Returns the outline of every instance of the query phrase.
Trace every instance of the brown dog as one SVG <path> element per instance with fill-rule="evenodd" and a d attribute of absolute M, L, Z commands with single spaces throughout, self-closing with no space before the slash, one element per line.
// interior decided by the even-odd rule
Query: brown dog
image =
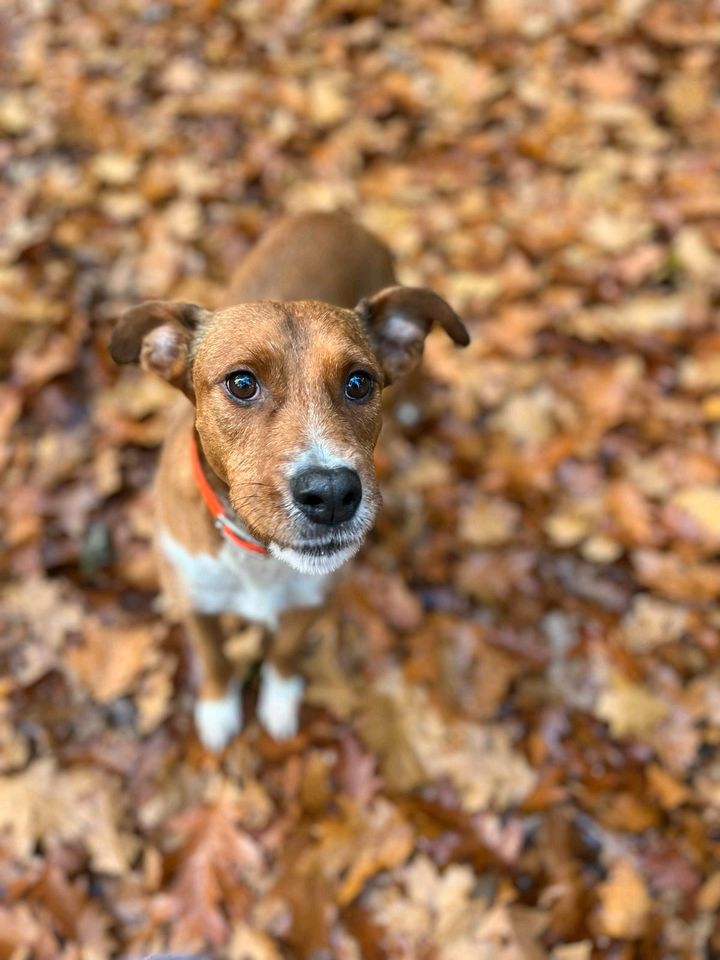
<path fill-rule="evenodd" d="M 201 660 L 203 677 L 195 714 L 199 736 L 207 748 L 219 751 L 243 725 L 239 692 L 224 654 L 220 614 L 235 613 L 274 630 L 285 611 L 322 604 L 334 572 L 357 551 L 375 519 L 380 500 L 373 465 L 373 451 L 381 426 L 381 389 L 419 364 L 427 331 L 437 321 L 460 346 L 470 340 L 462 323 L 445 301 L 427 289 L 397 286 L 390 253 L 375 237 L 343 215 L 311 214 L 283 219 L 246 258 L 233 280 L 226 308 L 213 312 L 188 303 L 147 302 L 122 314 L 113 332 L 110 350 L 117 363 L 137 362 L 179 388 L 186 395 L 163 448 L 157 480 L 158 540 L 165 593 L 183 620 Z M 300 677 L 284 677 L 270 659 L 263 666 L 258 715 L 266 729 L 277 738 L 295 734 L 303 685 Z"/>

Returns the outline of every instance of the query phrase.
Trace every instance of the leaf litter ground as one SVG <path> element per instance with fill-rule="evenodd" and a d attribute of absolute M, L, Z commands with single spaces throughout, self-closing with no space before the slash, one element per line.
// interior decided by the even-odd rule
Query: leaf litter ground
<path fill-rule="evenodd" d="M 720 692 L 720 371 L 717 308 L 720 291 L 720 33 L 717 4 L 660 0 L 489 0 L 481 4 L 343 2 L 69 3 L 6 4 L 0 102 L 0 211 L 0 462 L 3 473 L 0 638 L 0 957 L 76 960 L 140 956 L 167 949 L 230 958 L 493 960 L 683 960 L 720 955 Z M 371 541 L 313 631 L 302 732 L 288 744 L 275 744 L 257 727 L 250 697 L 247 729 L 220 760 L 204 754 L 191 728 L 192 666 L 183 636 L 157 614 L 148 490 L 171 396 L 165 385 L 112 367 L 105 348 L 112 320 L 126 305 L 155 296 L 216 304 L 233 266 L 277 213 L 315 208 L 351 210 L 395 249 L 404 282 L 429 284 L 452 300 L 473 329 L 473 345 L 462 353 L 431 337 L 424 372 L 391 398 L 377 459 L 386 505 Z M 258 638 L 250 630 L 233 638 L 232 649 L 246 655 Z"/>

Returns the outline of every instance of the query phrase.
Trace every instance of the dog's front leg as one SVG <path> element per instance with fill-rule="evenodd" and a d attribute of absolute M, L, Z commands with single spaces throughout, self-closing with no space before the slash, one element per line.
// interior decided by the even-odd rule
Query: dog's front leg
<path fill-rule="evenodd" d="M 299 717 L 305 685 L 304 679 L 297 671 L 306 643 L 306 638 L 314 622 L 320 614 L 320 609 L 316 607 L 290 610 L 283 615 L 272 639 L 270 649 L 261 671 L 261 683 L 257 711 L 258 717 L 263 727 L 274 739 L 281 740 L 295 736 L 299 728 Z"/>
<path fill-rule="evenodd" d="M 213 752 L 220 752 L 233 737 L 242 730 L 241 685 L 233 674 L 232 666 L 223 651 L 224 633 L 218 616 L 191 612 L 183 619 L 192 646 L 199 656 L 202 674 L 200 687 L 194 710 L 194 718 L 198 735 L 205 748 Z"/>

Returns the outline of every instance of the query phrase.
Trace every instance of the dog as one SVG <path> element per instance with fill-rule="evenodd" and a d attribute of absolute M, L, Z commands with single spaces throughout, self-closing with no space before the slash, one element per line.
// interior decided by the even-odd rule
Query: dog
<path fill-rule="evenodd" d="M 324 602 L 336 571 L 356 553 L 373 524 L 380 502 L 372 455 L 381 427 L 381 391 L 419 365 L 426 335 L 436 323 L 460 346 L 469 344 L 468 331 L 448 303 L 430 289 L 398 286 L 391 254 L 382 242 L 346 215 L 317 213 L 286 217 L 277 223 L 239 265 L 222 308 L 213 312 L 191 303 L 150 301 L 123 312 L 111 333 L 110 352 L 117 364 L 135 363 L 168 381 L 184 394 L 162 448 L 155 486 L 157 542 L 162 588 L 168 604 L 183 623 L 198 657 L 202 676 L 194 713 L 198 736 L 208 750 L 218 752 L 242 729 L 241 689 L 224 652 L 223 614 L 235 614 L 275 632 L 287 612 L 312 610 Z M 295 735 L 304 684 L 271 650 L 262 665 L 257 715 L 264 728 L 277 740 Z"/>

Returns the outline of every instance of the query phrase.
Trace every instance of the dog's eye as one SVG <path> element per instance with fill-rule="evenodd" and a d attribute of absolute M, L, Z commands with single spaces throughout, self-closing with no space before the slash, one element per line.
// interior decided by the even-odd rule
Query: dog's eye
<path fill-rule="evenodd" d="M 229 394 L 235 399 L 243 401 L 248 401 L 256 398 L 259 393 L 259 384 L 255 376 L 250 372 L 246 370 L 240 370 L 232 373 L 227 376 L 225 380 L 225 386 Z"/>
<path fill-rule="evenodd" d="M 345 387 L 345 396 L 350 400 L 357 402 L 361 402 L 367 400 L 372 393 L 374 386 L 374 377 L 369 373 L 362 370 L 358 370 L 351 373 L 348 378 Z"/>

